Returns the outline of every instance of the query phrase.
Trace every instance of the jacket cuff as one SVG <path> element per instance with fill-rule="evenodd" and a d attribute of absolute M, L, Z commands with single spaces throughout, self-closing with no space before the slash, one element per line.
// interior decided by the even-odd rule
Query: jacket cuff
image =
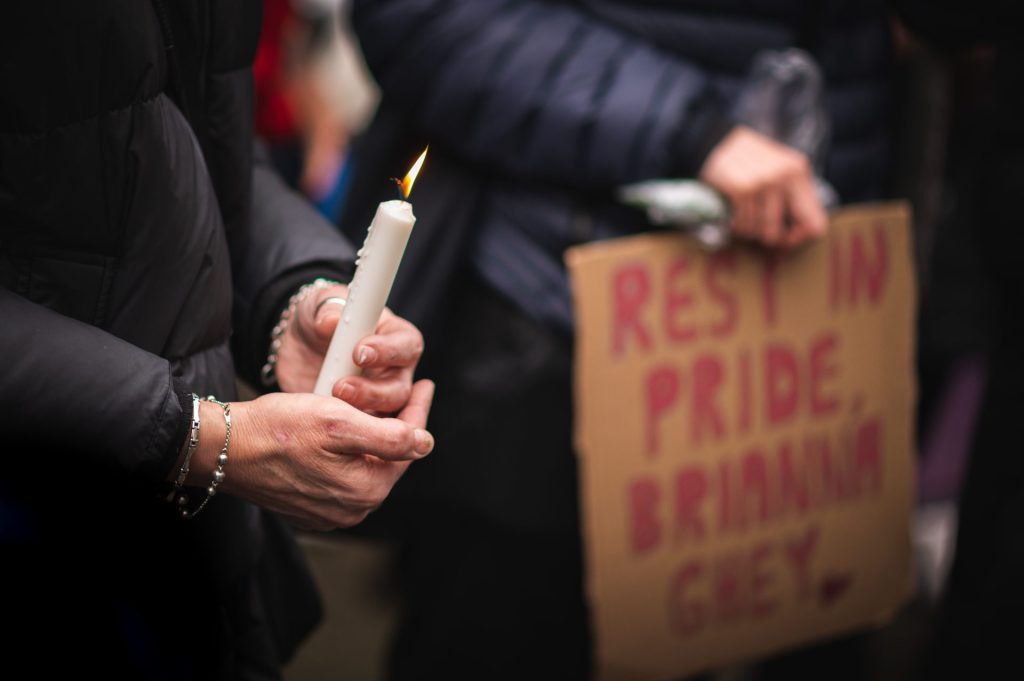
<path fill-rule="evenodd" d="M 171 474 L 189 435 L 193 407 L 192 400 L 193 390 L 180 379 L 172 377 L 172 389 L 178 401 L 180 408 L 180 415 L 173 435 L 164 454 L 164 459 L 167 463 L 167 475 Z"/>
<path fill-rule="evenodd" d="M 688 178 L 697 177 L 707 157 L 723 138 L 736 127 L 737 123 L 731 116 L 727 114 L 716 96 L 709 93 L 704 95 L 691 105 L 674 139 L 673 150 L 674 165 L 672 169 L 674 177 Z"/>

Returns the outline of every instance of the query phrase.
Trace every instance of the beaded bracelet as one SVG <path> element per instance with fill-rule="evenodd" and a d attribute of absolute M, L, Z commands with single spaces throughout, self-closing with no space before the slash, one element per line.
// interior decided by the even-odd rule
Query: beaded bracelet
<path fill-rule="evenodd" d="M 198 444 L 200 431 L 200 410 L 199 406 L 200 400 L 198 394 L 192 393 L 193 412 L 190 427 L 185 455 L 177 477 L 174 482 L 171 490 L 167 497 L 167 501 L 171 502 L 182 487 L 189 472 L 191 459 L 196 450 Z"/>
<path fill-rule="evenodd" d="M 214 471 L 210 485 L 206 491 L 206 496 L 200 504 L 194 510 L 190 511 L 186 508 L 188 501 L 187 495 L 183 494 L 178 498 L 178 503 L 181 508 L 181 517 L 188 520 L 194 518 L 207 504 L 217 491 L 217 487 L 222 483 L 225 478 L 224 468 L 228 460 L 228 452 L 232 429 L 230 403 L 219 401 L 212 395 L 201 399 L 215 404 L 222 408 L 226 427 L 224 444 L 217 458 L 217 467 Z"/>
<path fill-rule="evenodd" d="M 285 333 L 299 303 L 311 294 L 321 289 L 341 284 L 339 282 L 322 278 L 318 278 L 312 282 L 304 285 L 290 297 L 287 308 L 282 312 L 280 320 L 274 327 L 271 333 L 271 340 L 269 353 L 266 362 L 262 368 L 260 376 L 262 384 L 266 387 L 272 387 L 276 381 L 276 366 L 278 359 L 278 352 L 281 346 L 282 338 Z"/>

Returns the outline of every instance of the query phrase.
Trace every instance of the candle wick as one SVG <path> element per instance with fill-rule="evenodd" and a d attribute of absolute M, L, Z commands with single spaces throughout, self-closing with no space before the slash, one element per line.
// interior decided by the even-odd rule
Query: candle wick
<path fill-rule="evenodd" d="M 390 178 L 396 184 L 399 195 L 399 199 L 404 202 L 407 198 L 404 192 L 403 185 L 401 180 L 397 178 Z"/>

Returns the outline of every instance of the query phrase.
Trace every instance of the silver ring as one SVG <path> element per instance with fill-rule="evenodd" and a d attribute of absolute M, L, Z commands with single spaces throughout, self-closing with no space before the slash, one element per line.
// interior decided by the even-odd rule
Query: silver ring
<path fill-rule="evenodd" d="M 323 306 L 328 303 L 333 303 L 338 304 L 343 307 L 346 305 L 347 301 L 345 298 L 337 296 L 330 296 L 319 302 L 316 307 L 314 313 L 314 320 L 318 317 L 320 311 Z"/>

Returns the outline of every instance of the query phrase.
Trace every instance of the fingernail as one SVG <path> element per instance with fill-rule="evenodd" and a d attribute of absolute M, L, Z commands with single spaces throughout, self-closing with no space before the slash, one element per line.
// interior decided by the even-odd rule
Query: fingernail
<path fill-rule="evenodd" d="M 434 440 L 432 435 L 424 429 L 416 429 L 414 433 L 415 439 L 415 451 L 422 456 L 425 456 L 431 452 L 434 446 Z"/>
<path fill-rule="evenodd" d="M 350 402 L 354 397 L 356 393 L 355 387 L 349 383 L 344 384 L 339 393 L 339 398 L 346 402 Z"/>
<path fill-rule="evenodd" d="M 365 346 L 360 349 L 357 360 L 357 364 L 361 366 L 371 363 L 376 359 L 377 353 L 372 347 Z"/>

